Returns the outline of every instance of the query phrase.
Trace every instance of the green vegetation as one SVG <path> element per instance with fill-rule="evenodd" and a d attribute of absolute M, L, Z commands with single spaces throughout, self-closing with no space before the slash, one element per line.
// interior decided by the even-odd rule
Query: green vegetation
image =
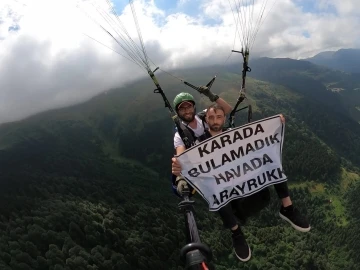
<path fill-rule="evenodd" d="M 53 270 L 110 269 L 156 269 L 177 270 L 182 269 L 178 254 L 185 241 L 183 215 L 177 211 L 178 198 L 173 195 L 170 184 L 170 159 L 173 154 L 172 142 L 173 126 L 160 97 L 152 93 L 153 85 L 147 79 L 122 89 L 114 89 L 83 104 L 34 116 L 26 120 L 0 126 L 0 269 L 49 269 Z M 252 260 L 243 264 L 233 256 L 229 231 L 223 229 L 218 214 L 207 211 L 207 205 L 197 194 L 196 198 L 196 219 L 202 240 L 210 246 L 214 255 L 216 270 L 255 269 L 327 269 L 359 269 L 360 229 L 359 195 L 360 187 L 360 126 L 346 114 L 331 110 L 332 97 L 326 95 L 319 101 L 320 94 L 303 92 L 299 85 L 295 90 L 284 83 L 280 86 L 249 77 L 247 83 L 247 91 L 254 108 L 253 120 L 280 113 L 286 116 L 286 127 L 283 158 L 285 171 L 288 176 L 292 200 L 311 220 L 312 230 L 308 233 L 299 233 L 278 217 L 280 203 L 273 189 L 271 203 L 245 224 L 244 231 L 253 252 Z M 234 71 L 229 70 L 215 81 L 213 90 L 235 105 L 239 79 Z M 215 72 L 209 69 L 178 71 L 193 84 L 206 84 Z M 164 75 L 158 76 L 170 101 L 181 90 L 192 92 Z M 199 103 L 198 109 L 204 108 L 209 102 L 194 94 Z M 236 120 L 238 125 L 245 122 L 245 112 L 240 112 Z M 301 73 L 313 76 L 313 70 L 305 70 Z"/>
<path fill-rule="evenodd" d="M 318 66 L 306 61 L 299 61 L 291 59 L 278 59 L 261 58 L 252 61 L 251 66 L 253 71 L 250 73 L 254 78 L 278 84 L 287 87 L 300 94 L 323 105 L 340 114 L 350 116 L 356 121 L 360 121 L 360 113 L 355 107 L 359 105 L 357 100 L 360 100 L 360 91 L 356 90 L 360 88 L 360 77 L 356 74 L 352 74 L 341 72 Z M 232 71 L 236 68 L 232 67 L 228 69 Z"/>

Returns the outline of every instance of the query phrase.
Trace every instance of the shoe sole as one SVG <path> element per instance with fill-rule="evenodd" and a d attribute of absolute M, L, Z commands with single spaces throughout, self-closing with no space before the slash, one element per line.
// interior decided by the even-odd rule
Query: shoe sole
<path fill-rule="evenodd" d="M 245 262 L 249 261 L 251 257 L 251 250 L 249 246 L 249 256 L 248 257 L 244 259 L 239 257 L 236 253 L 234 249 L 234 252 L 236 256 L 240 261 Z"/>
<path fill-rule="evenodd" d="M 289 219 L 286 216 L 282 215 L 279 211 L 279 216 L 284 220 L 290 223 L 293 228 L 301 232 L 306 232 L 310 231 L 311 227 L 310 225 L 308 228 L 303 228 L 296 225 Z"/>

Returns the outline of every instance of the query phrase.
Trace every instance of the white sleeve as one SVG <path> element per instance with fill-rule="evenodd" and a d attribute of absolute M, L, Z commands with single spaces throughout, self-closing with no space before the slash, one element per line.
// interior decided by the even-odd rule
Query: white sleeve
<path fill-rule="evenodd" d="M 174 147 L 175 149 L 180 146 L 185 146 L 182 139 L 181 138 L 178 132 L 176 132 L 174 136 Z"/>

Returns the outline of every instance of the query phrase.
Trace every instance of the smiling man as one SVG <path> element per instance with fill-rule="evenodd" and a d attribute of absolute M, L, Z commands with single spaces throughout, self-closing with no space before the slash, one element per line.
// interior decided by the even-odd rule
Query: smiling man
<path fill-rule="evenodd" d="M 189 130 L 193 135 L 195 139 L 203 134 L 208 127 L 207 123 L 204 120 L 206 109 L 196 114 L 196 104 L 194 98 L 190 93 L 182 92 L 175 97 L 173 103 L 175 110 L 182 122 Z M 226 114 L 230 113 L 232 109 L 231 105 L 217 95 L 212 93 L 207 87 L 200 87 L 199 92 L 203 94 L 208 97 L 210 101 L 215 102 L 223 108 Z M 176 150 L 176 154 L 178 155 L 186 150 L 185 145 L 177 131 L 174 136 L 174 147 Z"/>

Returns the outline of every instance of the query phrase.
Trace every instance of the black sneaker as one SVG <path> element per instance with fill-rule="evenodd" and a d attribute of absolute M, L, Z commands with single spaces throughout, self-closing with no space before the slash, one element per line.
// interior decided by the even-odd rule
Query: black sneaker
<path fill-rule="evenodd" d="M 238 232 L 232 233 L 232 237 L 233 245 L 235 253 L 238 259 L 244 262 L 250 260 L 251 256 L 251 252 L 250 248 L 247 243 L 244 235 L 240 228 L 240 227 L 236 230 Z"/>
<path fill-rule="evenodd" d="M 298 210 L 294 207 L 292 205 L 289 207 L 283 208 L 285 207 L 281 206 L 279 214 L 282 219 L 290 223 L 292 227 L 299 231 L 304 232 L 309 232 L 311 228 L 306 218 L 307 217 L 302 216 Z"/>

